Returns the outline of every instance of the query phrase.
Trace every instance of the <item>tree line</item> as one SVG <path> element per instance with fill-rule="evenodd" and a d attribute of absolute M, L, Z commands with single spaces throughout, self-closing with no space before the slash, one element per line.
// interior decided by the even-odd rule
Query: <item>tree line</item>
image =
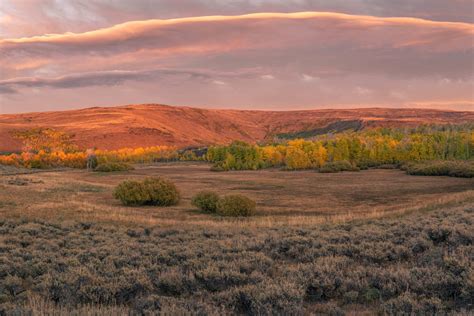
<path fill-rule="evenodd" d="M 253 170 L 272 167 L 281 167 L 290 170 L 320 168 L 329 163 L 341 161 L 346 161 L 362 169 L 388 164 L 397 164 L 410 161 L 450 160 L 468 160 L 474 158 L 474 130 L 472 126 L 453 126 L 431 127 L 426 126 L 412 129 L 381 128 L 355 132 L 322 135 L 311 140 L 297 139 L 280 143 L 257 145 L 236 141 L 227 146 L 214 146 L 209 148 L 206 159 L 214 164 L 214 170 Z"/>

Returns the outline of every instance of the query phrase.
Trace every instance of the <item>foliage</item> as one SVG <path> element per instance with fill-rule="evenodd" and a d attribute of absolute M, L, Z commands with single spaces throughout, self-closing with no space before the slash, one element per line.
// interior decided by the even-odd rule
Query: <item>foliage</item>
<path fill-rule="evenodd" d="M 385 165 L 398 165 L 405 162 L 414 161 L 449 160 L 468 160 L 474 158 L 474 127 L 469 126 L 425 126 L 414 129 L 395 129 L 381 128 L 362 131 L 323 135 L 311 140 L 297 139 L 278 144 L 264 145 L 253 145 L 240 142 L 235 142 L 228 146 L 216 146 L 209 148 L 207 160 L 214 163 L 213 170 L 231 170 L 254 169 L 273 167 L 283 167 L 288 170 L 313 169 L 331 170 L 333 165 L 323 168 L 327 164 L 347 161 L 353 166 L 363 169 Z"/>
<path fill-rule="evenodd" d="M 164 161 L 187 160 L 206 160 L 213 163 L 212 170 L 218 171 L 237 170 L 254 170 L 263 168 L 280 167 L 290 170 L 309 169 L 321 169 L 325 164 L 348 160 L 353 166 L 363 169 L 385 165 L 398 165 L 411 161 L 415 162 L 441 160 L 465 160 L 474 159 L 474 129 L 471 125 L 461 126 L 451 126 L 424 126 L 413 129 L 395 129 L 381 128 L 335 134 L 320 135 L 311 140 L 297 139 L 277 144 L 259 145 L 236 141 L 227 146 L 213 146 L 207 149 L 187 150 L 178 151 L 176 147 L 158 146 L 142 148 L 125 148 L 117 150 L 96 150 L 92 152 L 97 158 L 99 164 L 111 162 L 140 163 L 150 163 Z M 0 155 L 0 164 L 18 166 L 29 168 L 48 168 L 63 167 L 86 168 L 88 154 L 75 148 L 70 142 L 71 138 L 63 133 L 51 130 L 40 130 L 38 131 L 25 131 L 17 137 L 23 137 L 26 151 L 20 154 Z"/>
<path fill-rule="evenodd" d="M 99 172 L 108 172 L 123 171 L 127 171 L 132 170 L 135 168 L 134 167 L 126 163 L 120 162 L 107 162 L 105 163 L 99 164 L 94 170 L 94 171 Z"/>
<path fill-rule="evenodd" d="M 157 178 L 148 178 L 142 181 L 135 181 L 129 180 L 123 182 L 117 186 L 114 192 L 114 197 L 119 200 L 125 205 L 135 205 L 133 206 L 148 205 L 167 206 L 176 205 L 179 201 L 180 195 L 175 185 L 170 180 L 159 177 Z"/>
<path fill-rule="evenodd" d="M 257 147 L 240 141 L 235 141 L 228 146 L 222 147 L 210 147 L 207 153 L 207 160 L 210 161 L 216 162 L 216 167 L 220 167 L 225 170 L 255 170 L 261 168 L 261 154 Z"/>
<path fill-rule="evenodd" d="M 219 197 L 217 193 L 210 191 L 202 191 L 198 193 L 192 198 L 192 199 L 191 203 L 202 211 L 208 213 L 216 213 L 217 211 L 217 206 L 219 199 Z"/>
<path fill-rule="evenodd" d="M 256 203 L 252 200 L 242 195 L 228 195 L 223 197 L 218 201 L 217 206 L 217 214 L 224 216 L 251 216 L 255 214 Z"/>
<path fill-rule="evenodd" d="M 474 178 L 474 159 L 469 161 L 428 161 L 424 162 L 412 163 L 405 164 L 402 168 L 404 170 L 409 174 L 413 175 L 436 176 L 448 176 L 470 178 Z"/>
<path fill-rule="evenodd" d="M 48 153 L 61 151 L 67 153 L 76 151 L 77 147 L 73 143 L 71 137 L 67 133 L 48 128 L 35 128 L 27 130 L 13 132 L 13 137 L 19 140 L 23 143 L 23 151 L 33 153 L 45 152 Z"/>
<path fill-rule="evenodd" d="M 44 151 L 40 151 L 37 153 L 24 152 L 20 154 L 13 154 L 6 156 L 0 156 L 0 164 L 6 165 L 10 165 L 19 167 L 44 169 L 61 167 L 78 168 L 86 168 L 87 160 L 87 154 L 84 152 L 73 152 L 69 153 L 62 151 L 52 152 L 48 153 Z"/>
<path fill-rule="evenodd" d="M 356 166 L 353 166 L 349 161 L 345 160 L 340 160 L 342 161 L 336 161 L 327 163 L 319 169 L 319 172 L 324 173 L 335 173 L 345 171 L 357 171 L 361 170 Z"/>
<path fill-rule="evenodd" d="M 178 160 L 179 156 L 176 147 L 168 146 L 154 146 L 150 147 L 127 148 L 123 148 L 118 150 L 97 150 L 94 152 L 98 159 L 99 164 L 106 162 L 115 162 L 138 163 L 149 163 L 165 161 L 171 161 Z"/>
<path fill-rule="evenodd" d="M 30 152 L 24 152 L 20 154 L 0 155 L 0 165 L 9 165 L 28 168 L 38 168 L 42 169 L 63 167 L 76 168 L 86 168 L 88 159 L 93 156 L 98 165 L 132 163 L 149 163 L 161 161 L 170 161 L 177 160 L 179 156 L 177 152 L 176 148 L 167 146 L 156 146 L 144 148 L 125 148 L 117 150 L 74 151 L 55 151 L 47 152 L 41 149 L 38 153 Z"/>

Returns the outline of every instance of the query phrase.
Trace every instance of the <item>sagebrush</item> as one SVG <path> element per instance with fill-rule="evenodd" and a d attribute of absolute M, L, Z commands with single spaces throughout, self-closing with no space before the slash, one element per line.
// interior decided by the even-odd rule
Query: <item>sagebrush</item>
<path fill-rule="evenodd" d="M 418 315 L 471 314 L 473 305 L 472 262 L 474 255 L 474 209 L 472 205 L 449 208 L 409 215 L 405 217 L 344 224 L 303 227 L 284 226 L 263 228 L 203 228 L 154 226 L 132 227 L 85 222 L 59 222 L 19 220 L 0 220 L 0 314 L 39 314 L 61 309 L 83 311 L 86 307 L 91 314 L 119 309 L 125 314 L 257 314 L 261 315 L 290 314 L 294 315 L 323 314 L 342 315 L 356 310 L 372 314 L 413 314 Z"/>
<path fill-rule="evenodd" d="M 180 197 L 180 193 L 172 181 L 168 179 L 160 177 L 148 178 L 142 181 L 138 181 L 128 180 L 123 182 L 117 186 L 114 192 L 114 197 L 126 205 L 134 205 L 136 206 L 145 205 L 169 206 L 178 204 Z"/>

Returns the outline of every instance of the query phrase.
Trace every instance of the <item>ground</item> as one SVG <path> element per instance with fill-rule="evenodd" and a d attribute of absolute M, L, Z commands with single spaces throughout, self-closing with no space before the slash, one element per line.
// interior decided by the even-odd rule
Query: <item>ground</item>
<path fill-rule="evenodd" d="M 0 214 L 7 217 L 16 216 L 45 219 L 49 218 L 54 219 L 58 218 L 112 222 L 121 222 L 127 224 L 154 225 L 220 225 L 230 223 L 235 226 L 235 221 L 215 217 L 197 212 L 190 202 L 192 196 L 200 190 L 214 190 L 222 195 L 238 193 L 244 194 L 257 201 L 258 213 L 256 217 L 245 221 L 243 225 L 254 225 L 311 224 L 329 221 L 336 221 L 380 216 L 390 212 L 395 213 L 461 198 L 474 188 L 474 179 L 467 179 L 444 177 L 418 177 L 410 176 L 399 170 L 373 170 L 332 174 L 322 174 L 310 170 L 289 172 L 276 169 L 268 170 L 228 172 L 213 172 L 209 170 L 209 165 L 204 163 L 188 163 L 184 162 L 145 166 L 130 172 L 118 173 L 98 173 L 75 170 L 41 172 L 23 175 L 4 175 L 0 180 L 0 200 L 9 205 L 0 209 Z M 165 208 L 149 207 L 123 207 L 112 195 L 114 187 L 125 179 L 140 179 L 151 176 L 164 176 L 174 181 L 181 193 L 182 199 L 178 206 Z"/>
<path fill-rule="evenodd" d="M 138 167 L 135 171 L 120 173 L 96 173 L 79 170 L 48 171 L 14 175 L 14 169 L 4 169 L 0 182 L 0 281 L 0 313 L 57 312 L 83 314 L 88 313 L 109 314 L 146 313 L 158 310 L 173 314 L 199 311 L 203 314 L 239 313 L 244 314 L 312 314 L 341 314 L 415 312 L 428 314 L 449 312 L 470 314 L 473 307 L 474 288 L 473 267 L 474 179 L 409 176 L 398 170 L 373 170 L 332 174 L 321 174 L 310 170 L 294 172 L 270 170 L 213 173 L 205 163 L 171 163 Z M 173 180 L 181 192 L 182 200 L 177 207 L 123 207 L 112 196 L 113 189 L 121 180 L 142 178 L 148 176 L 164 176 Z M 198 190 L 214 190 L 221 194 L 241 193 L 257 200 L 257 216 L 247 219 L 226 219 L 200 213 L 191 206 L 190 199 Z"/>

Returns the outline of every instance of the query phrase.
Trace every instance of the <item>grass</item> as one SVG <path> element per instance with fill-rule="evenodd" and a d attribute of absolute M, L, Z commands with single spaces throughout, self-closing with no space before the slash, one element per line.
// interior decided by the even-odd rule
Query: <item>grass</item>
<path fill-rule="evenodd" d="M 131 171 L 127 174 L 114 173 L 99 177 L 94 173 L 77 170 L 0 177 L 0 314 L 42 314 L 109 315 L 147 314 L 158 311 L 164 314 L 340 314 L 358 311 L 368 313 L 441 314 L 445 312 L 469 314 L 472 310 L 472 276 L 474 205 L 474 179 L 441 177 L 412 177 L 399 170 L 370 170 L 353 173 L 324 174 L 313 171 L 290 172 L 271 170 L 213 173 L 206 164 L 180 163 L 149 166 Z M 171 179 L 182 192 L 182 200 L 178 205 L 167 208 L 155 207 L 124 207 L 111 196 L 115 186 L 123 180 L 138 180 L 151 176 L 163 176 Z M 257 214 L 250 218 L 223 218 L 195 211 L 190 199 L 200 190 L 214 190 L 220 195 L 245 194 L 257 202 Z M 10 185 L 8 181 L 17 177 L 31 179 L 26 186 Z"/>
<path fill-rule="evenodd" d="M 331 221 L 349 220 L 400 212 L 406 209 L 421 207 L 438 199 L 458 199 L 456 195 L 474 189 L 474 179 L 417 177 L 410 176 L 399 170 L 370 170 L 353 173 L 324 174 L 309 170 L 305 171 L 289 172 L 274 170 L 245 171 L 222 173 L 210 172 L 207 164 L 178 163 L 176 164 L 163 164 L 136 169 L 126 174 L 110 173 L 106 176 L 96 177 L 97 173 L 78 170 L 36 173 L 28 175 L 0 177 L 0 184 L 5 188 L 0 191 L 0 201 L 14 202 L 16 206 L 0 209 L 0 216 L 35 219 L 54 219 L 59 217 L 70 220 L 87 220 L 128 225 L 154 225 L 159 224 L 193 226 L 249 225 L 254 226 L 306 225 Z M 165 209 L 157 207 L 125 207 L 113 198 L 113 191 L 117 184 L 125 180 L 141 180 L 146 177 L 163 176 L 171 179 L 182 193 L 180 204 Z M 197 213 L 191 203 L 191 198 L 200 190 L 212 190 L 222 196 L 229 194 L 243 194 L 257 202 L 257 212 L 251 220 L 236 221 L 232 219 L 218 220 L 209 215 Z M 26 186 L 7 185 L 9 179 L 30 178 L 30 184 Z"/>

